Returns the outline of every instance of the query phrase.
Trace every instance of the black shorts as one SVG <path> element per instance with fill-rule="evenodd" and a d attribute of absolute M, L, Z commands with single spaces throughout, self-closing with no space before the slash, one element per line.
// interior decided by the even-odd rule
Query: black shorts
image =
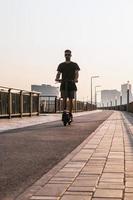
<path fill-rule="evenodd" d="M 74 99 L 76 95 L 76 91 L 72 90 L 68 91 L 61 90 L 61 98 L 67 98 Z"/>
<path fill-rule="evenodd" d="M 74 81 L 62 81 L 60 87 L 60 91 L 64 90 L 73 91 L 77 91 L 77 89 L 76 85 Z"/>

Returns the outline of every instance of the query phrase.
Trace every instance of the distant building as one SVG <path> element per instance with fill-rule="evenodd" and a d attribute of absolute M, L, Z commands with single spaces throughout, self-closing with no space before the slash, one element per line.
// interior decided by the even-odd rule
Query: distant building
<path fill-rule="evenodd" d="M 34 91 L 40 92 L 40 110 L 42 113 L 47 112 L 55 112 L 55 97 L 54 97 L 55 95 L 58 99 L 59 95 L 59 89 L 60 88 L 49 85 L 44 84 L 40 85 L 31 85 L 31 90 Z"/>
<path fill-rule="evenodd" d="M 40 85 L 31 85 L 31 89 L 32 91 L 36 91 L 42 93 L 39 95 L 44 96 L 55 96 L 59 97 L 59 89 L 60 88 L 49 85 L 44 84 Z"/>
<path fill-rule="evenodd" d="M 102 106 L 107 107 L 112 105 L 113 106 L 117 104 L 118 106 L 120 103 L 120 92 L 117 90 L 102 90 L 101 93 L 101 100 Z"/>
<path fill-rule="evenodd" d="M 122 84 L 121 87 L 122 103 L 122 104 L 126 104 L 127 102 L 127 90 L 129 86 L 129 102 L 132 102 L 133 100 L 132 94 L 131 91 L 131 84 L 127 83 L 126 84 Z"/>

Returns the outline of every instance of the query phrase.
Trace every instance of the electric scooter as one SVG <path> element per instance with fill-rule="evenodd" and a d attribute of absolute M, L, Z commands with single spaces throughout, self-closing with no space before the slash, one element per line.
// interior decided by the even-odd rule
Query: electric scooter
<path fill-rule="evenodd" d="M 68 125 L 66 124 L 70 125 L 72 121 L 72 119 L 69 113 L 70 112 L 64 111 L 63 110 L 62 117 L 62 121 L 64 126 Z"/>
<path fill-rule="evenodd" d="M 68 111 L 66 110 L 64 110 L 62 114 L 62 121 L 64 126 L 68 125 L 66 124 L 70 125 L 72 121 L 72 117 Z M 67 95 L 68 81 L 65 81 L 65 94 L 67 97 Z M 57 81 L 61 83 L 63 81 L 61 80 Z"/>

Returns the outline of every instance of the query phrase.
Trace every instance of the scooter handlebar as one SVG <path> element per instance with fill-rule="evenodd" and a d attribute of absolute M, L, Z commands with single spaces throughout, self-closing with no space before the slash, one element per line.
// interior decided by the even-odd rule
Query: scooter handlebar
<path fill-rule="evenodd" d="M 62 79 L 59 79 L 59 80 L 55 80 L 56 81 L 56 83 L 60 83 L 63 82 L 63 80 Z M 71 81 L 71 82 L 74 82 L 77 83 L 78 82 L 78 80 L 66 80 L 66 81 L 68 81 L 68 82 Z M 65 80 L 64 81 L 65 81 Z"/>

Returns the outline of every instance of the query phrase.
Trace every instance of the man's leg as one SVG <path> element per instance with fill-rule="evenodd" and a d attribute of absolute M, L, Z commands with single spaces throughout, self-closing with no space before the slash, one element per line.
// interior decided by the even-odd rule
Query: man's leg
<path fill-rule="evenodd" d="M 63 98 L 63 110 L 66 110 L 67 108 L 67 98 Z"/>
<path fill-rule="evenodd" d="M 73 99 L 71 98 L 69 98 L 69 113 L 72 113 L 73 107 Z"/>

